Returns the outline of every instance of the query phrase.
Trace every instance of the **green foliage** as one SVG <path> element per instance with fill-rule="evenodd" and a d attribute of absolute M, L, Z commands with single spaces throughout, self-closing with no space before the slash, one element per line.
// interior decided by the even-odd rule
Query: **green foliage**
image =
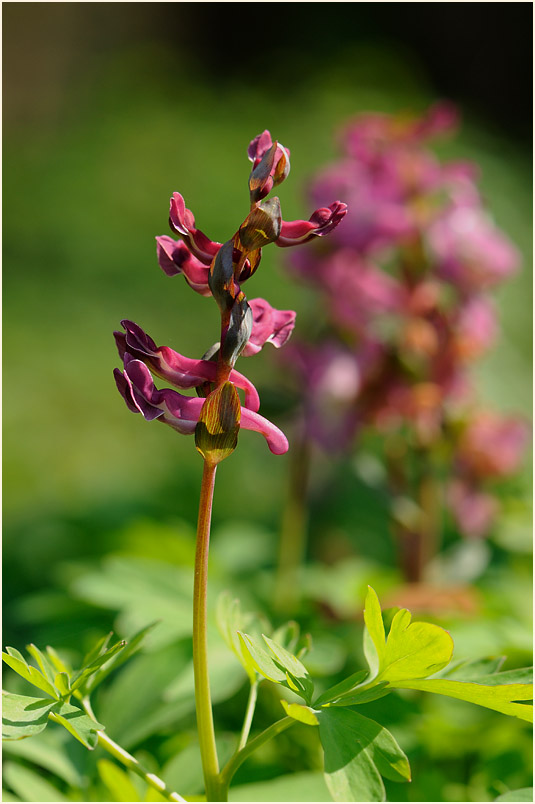
<path fill-rule="evenodd" d="M 381 775 L 396 781 L 410 781 L 410 768 L 407 758 L 391 734 L 377 723 L 349 709 L 324 708 L 318 716 L 320 739 L 324 750 L 325 760 L 325 773 L 327 785 L 335 801 L 385 801 L 386 795 Z"/>
<path fill-rule="evenodd" d="M 496 798 L 495 801 L 516 802 L 533 802 L 533 787 L 528 787 L 512 791 L 511 791 Z"/>
<path fill-rule="evenodd" d="M 384 618 L 376 592 L 369 586 L 365 606 L 364 651 L 370 671 L 359 671 L 325 691 L 311 704 L 314 687 L 306 668 L 299 659 L 266 636 L 259 638 L 240 633 L 241 646 L 263 678 L 287 687 L 304 699 L 308 706 L 281 701 L 287 715 L 306 725 L 319 725 L 319 734 L 324 753 L 325 773 L 327 785 L 335 801 L 384 801 L 386 794 L 382 777 L 398 782 L 411 780 L 408 759 L 388 730 L 376 722 L 359 714 L 351 707 L 380 699 L 396 689 L 419 689 L 457 698 L 527 720 L 532 719 L 532 707 L 517 702 L 531 699 L 533 695 L 529 669 L 499 672 L 504 657 L 475 660 L 448 667 L 453 653 L 453 639 L 443 628 L 429 623 L 411 622 L 411 613 L 405 609 L 389 611 Z M 427 678 L 435 673 L 443 677 Z"/>
<path fill-rule="evenodd" d="M 98 740 L 97 731 L 105 728 L 94 717 L 78 706 L 72 705 L 69 701 L 73 695 L 83 704 L 89 694 L 119 662 L 119 655 L 122 651 L 129 656 L 139 645 L 151 626 L 134 635 L 127 653 L 127 642 L 123 640 L 109 646 L 111 633 L 97 642 L 84 658 L 80 669 L 74 673 L 51 647 L 47 647 L 47 655 L 43 654 L 35 645 L 31 644 L 26 648 L 39 667 L 30 666 L 18 650 L 8 646 L 2 655 L 4 662 L 25 680 L 50 696 L 53 700 L 7 693 L 3 693 L 2 735 L 4 740 L 18 740 L 38 734 L 43 731 L 51 720 L 61 725 L 90 751 L 96 747 Z"/>
<path fill-rule="evenodd" d="M 106 759 L 102 759 L 97 762 L 98 772 L 105 786 L 111 795 L 111 800 L 122 802 L 135 802 L 142 801 L 127 772 L 114 763 Z"/>

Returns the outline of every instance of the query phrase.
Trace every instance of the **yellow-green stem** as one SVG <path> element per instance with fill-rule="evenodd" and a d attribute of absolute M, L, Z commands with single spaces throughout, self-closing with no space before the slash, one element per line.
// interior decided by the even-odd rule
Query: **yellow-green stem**
<path fill-rule="evenodd" d="M 186 800 L 177 793 L 169 790 L 162 779 L 145 769 L 138 761 L 135 757 L 130 754 L 113 740 L 103 731 L 99 730 L 97 733 L 99 745 L 123 765 L 132 771 L 146 782 L 151 787 L 159 793 L 169 801 L 178 802 L 185 802 Z M 83 701 L 84 707 L 89 716 L 95 719 L 88 701 Z M 54 713 L 49 713 L 49 718 L 55 722 L 56 718 Z"/>
<path fill-rule="evenodd" d="M 219 769 L 215 740 L 209 681 L 207 647 L 207 592 L 208 558 L 212 505 L 216 471 L 217 466 L 205 461 L 203 471 L 200 499 L 195 562 L 193 609 L 193 654 L 197 724 L 207 801 L 219 801 L 219 785 L 218 781 Z"/>
<path fill-rule="evenodd" d="M 246 745 L 251 727 L 255 709 L 259 682 L 256 679 L 251 685 L 246 712 L 238 746 L 238 751 L 242 749 Z"/>
<path fill-rule="evenodd" d="M 273 724 L 235 753 L 221 772 L 220 777 L 221 792 L 226 794 L 233 776 L 241 765 L 251 754 L 265 743 L 297 722 L 291 717 L 285 717 Z"/>

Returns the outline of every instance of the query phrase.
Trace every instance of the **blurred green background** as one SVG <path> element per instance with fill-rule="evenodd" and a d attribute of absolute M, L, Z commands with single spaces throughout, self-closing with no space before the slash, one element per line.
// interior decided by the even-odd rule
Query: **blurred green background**
<path fill-rule="evenodd" d="M 4 642 L 15 645 L 51 643 L 75 654 L 115 625 L 122 635 L 169 609 L 146 588 L 136 607 L 114 590 L 125 572 L 135 586 L 143 575 L 140 556 L 158 573 L 177 567 L 188 577 L 202 465 L 192 441 L 129 414 L 117 393 L 111 371 L 119 363 L 111 334 L 123 317 L 136 321 L 157 341 L 194 358 L 218 338 L 218 319 L 213 303 L 192 292 L 181 278 L 167 279 L 156 263 L 154 235 L 167 234 L 168 197 L 179 189 L 203 230 L 214 240 L 226 241 L 248 212 L 246 144 L 266 127 L 292 151 L 292 172 L 279 193 L 285 219 L 309 217 L 306 178 L 336 155 L 335 131 L 359 111 L 422 111 L 441 96 L 458 103 L 464 120 L 459 137 L 440 144 L 440 156 L 477 160 L 482 172 L 481 188 L 493 216 L 523 253 L 523 269 L 497 293 L 503 333 L 499 346 L 476 368 L 481 397 L 502 410 L 531 413 L 531 12 L 529 4 L 491 4 L 482 12 L 481 4 L 4 3 Z M 306 626 L 317 630 L 325 675 L 336 673 L 360 654 L 357 618 L 368 581 L 385 594 L 397 578 L 383 501 L 344 465 L 322 458 L 314 469 L 311 544 L 303 584 L 308 600 L 300 613 Z M 413 786 L 390 794 L 416 800 L 489 800 L 509 787 L 528 784 L 529 740 L 525 727 L 501 717 L 445 702 L 427 703 L 423 720 L 414 704 L 400 699 L 399 711 L 368 705 L 394 722 L 415 767 Z M 255 433 L 240 436 L 240 448 L 219 471 L 214 513 L 214 581 L 269 609 L 272 571 L 287 479 L 288 457 L 274 458 Z M 448 623 L 459 652 L 508 652 L 517 664 L 530 662 L 529 471 L 506 489 L 509 515 L 498 541 L 484 546 L 474 560 L 480 603 L 479 616 Z M 282 268 L 284 251 L 269 247 L 247 292 L 305 317 L 315 301 L 312 292 L 292 283 Z M 286 739 L 245 773 L 241 783 L 270 779 L 296 768 L 306 773 L 321 766 L 301 727 L 296 743 Z M 259 387 L 263 414 L 290 428 L 277 388 L 279 370 L 267 349 L 239 366 Z M 185 746 L 173 733 L 192 726 L 192 711 L 178 709 L 156 729 L 140 737 L 163 762 Z M 174 667 L 190 625 L 186 622 L 154 646 L 160 668 Z M 218 715 L 228 731 L 236 727 L 232 701 Z M 324 560 L 342 556 L 346 561 L 328 565 Z"/>

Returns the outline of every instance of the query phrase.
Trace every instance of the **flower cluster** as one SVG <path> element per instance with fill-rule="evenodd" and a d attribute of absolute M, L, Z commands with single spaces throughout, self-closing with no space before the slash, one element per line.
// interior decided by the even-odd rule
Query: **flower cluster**
<path fill-rule="evenodd" d="M 258 268 L 263 247 L 273 242 L 282 247 L 301 244 L 331 232 L 346 214 L 346 205 L 339 202 L 317 209 L 308 220 L 282 221 L 279 198 L 266 198 L 273 188 L 285 179 L 290 169 L 289 152 L 265 131 L 249 144 L 248 156 L 253 166 L 249 177 L 250 211 L 234 235 L 223 244 L 209 239 L 195 224 L 195 219 L 178 191 L 170 199 L 169 225 L 179 240 L 163 235 L 156 238 L 159 265 L 168 276 L 183 275 L 189 286 L 201 295 L 215 298 L 221 314 L 221 339 L 198 360 L 188 358 L 165 346 L 160 347 L 136 324 L 127 320 L 122 321 L 124 332 L 114 332 L 123 370 L 114 371 L 117 386 L 129 409 L 149 421 L 157 419 L 183 434 L 196 433 L 197 447 L 204 457 L 214 459 L 216 442 L 219 437 L 218 461 L 234 448 L 235 442 L 229 446 L 229 434 L 235 439 L 240 426 L 263 434 L 271 451 L 280 455 L 288 449 L 288 442 L 281 431 L 258 413 L 260 403 L 256 388 L 233 367 L 239 355 L 254 355 L 268 342 L 278 348 L 285 344 L 294 328 L 295 312 L 275 310 L 263 299 L 247 300 L 241 286 Z M 160 390 L 154 385 L 153 374 L 175 387 Z M 196 389 L 197 397 L 185 395 L 178 391 Z M 236 388 L 244 391 L 244 405 L 240 403 Z"/>
<path fill-rule="evenodd" d="M 461 530 L 468 536 L 480 536 L 489 529 L 495 507 L 478 487 L 497 474 L 466 469 L 468 453 L 474 450 L 472 438 L 455 434 L 472 432 L 472 392 L 468 367 L 494 343 L 498 327 L 491 289 L 516 271 L 520 255 L 485 210 L 477 184 L 477 166 L 464 162 L 441 163 L 427 146 L 429 138 L 455 130 L 458 115 L 452 106 L 441 102 L 419 119 L 369 114 L 352 121 L 341 133 L 343 157 L 322 171 L 311 184 L 310 195 L 317 204 L 332 194 L 340 194 L 348 201 L 349 211 L 345 224 L 330 238 L 330 248 L 297 254 L 290 263 L 293 273 L 316 287 L 322 296 L 329 336 L 322 333 L 322 344 L 312 347 L 295 343 L 285 357 L 292 361 L 306 390 L 305 413 L 310 435 L 326 447 L 337 448 L 349 444 L 359 428 L 371 425 L 385 435 L 408 431 L 416 449 L 432 449 L 444 441 L 452 451 L 458 476 L 449 493 L 451 508 Z M 517 465 L 528 435 L 524 424 L 500 419 L 494 414 L 493 450 L 516 454 L 499 475 L 513 472 Z M 463 427 L 449 427 L 450 418 L 463 419 Z M 329 361 L 325 361 L 326 337 L 329 341 Z M 331 377 L 337 365 L 337 380 Z"/>

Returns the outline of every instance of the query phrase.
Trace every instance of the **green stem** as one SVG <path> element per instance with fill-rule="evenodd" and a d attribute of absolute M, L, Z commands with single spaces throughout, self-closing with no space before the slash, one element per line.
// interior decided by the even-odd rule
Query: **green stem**
<path fill-rule="evenodd" d="M 285 717 L 273 724 L 262 732 L 241 749 L 234 754 L 221 772 L 220 777 L 220 782 L 222 790 L 227 791 L 231 781 L 234 775 L 238 769 L 251 754 L 264 744 L 291 726 L 296 722 L 293 718 Z"/>
<path fill-rule="evenodd" d="M 196 708 L 198 732 L 207 801 L 220 801 L 218 783 L 219 767 L 215 739 L 212 711 L 208 669 L 207 640 L 207 592 L 208 558 L 211 516 L 216 470 L 217 466 L 205 461 L 203 471 L 200 499 L 195 564 L 193 606 L 193 654 Z"/>
<path fill-rule="evenodd" d="M 179 802 L 187 801 L 177 793 L 169 790 L 162 779 L 145 769 L 138 761 L 135 757 L 130 754 L 107 735 L 104 731 L 97 730 L 98 744 L 126 767 L 132 771 L 141 778 L 151 787 L 165 797 L 168 801 Z M 87 714 L 94 720 L 96 720 L 88 699 L 83 699 L 82 704 Z M 53 721 L 60 722 L 52 711 L 48 717 Z"/>
<path fill-rule="evenodd" d="M 242 750 L 246 745 L 250 730 L 257 700 L 258 686 L 259 682 L 256 679 L 251 685 L 245 716 L 238 747 L 238 751 Z"/>

